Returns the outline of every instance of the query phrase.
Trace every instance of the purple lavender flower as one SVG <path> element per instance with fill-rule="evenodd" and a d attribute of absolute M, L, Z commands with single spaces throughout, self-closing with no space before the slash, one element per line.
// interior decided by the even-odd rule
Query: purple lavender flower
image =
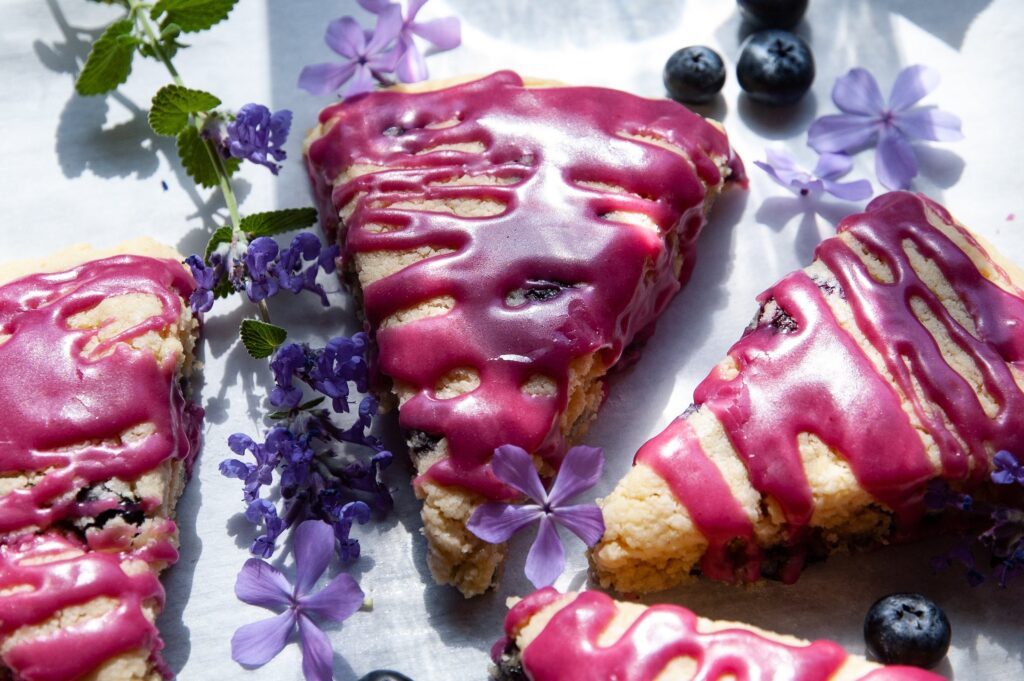
<path fill-rule="evenodd" d="M 275 506 L 265 499 L 255 499 L 248 506 L 245 513 L 246 519 L 255 525 L 263 524 L 264 532 L 255 539 L 249 551 L 253 554 L 268 558 L 272 555 L 276 548 L 276 541 L 285 528 L 284 521 L 279 517 Z"/>
<path fill-rule="evenodd" d="M 825 192 L 844 200 L 857 201 L 870 197 L 872 193 L 871 185 L 866 179 L 849 182 L 837 182 L 836 179 L 848 173 L 852 167 L 852 159 L 845 154 L 822 153 L 813 171 L 808 172 L 799 167 L 791 154 L 783 150 L 766 149 L 766 162 L 754 161 L 756 165 L 766 172 L 775 182 L 802 196 L 817 195 Z"/>
<path fill-rule="evenodd" d="M 351 338 L 339 337 L 331 339 L 316 359 L 310 372 L 309 381 L 313 388 L 332 399 L 332 405 L 335 411 L 340 413 L 349 411 L 348 397 L 349 393 L 349 383 L 354 382 L 359 392 L 366 392 L 368 385 L 368 369 L 365 359 L 365 353 L 367 345 L 367 336 L 363 333 L 356 333 Z"/>
<path fill-rule="evenodd" d="M 296 562 L 296 574 L 294 587 L 278 569 L 262 560 L 248 559 L 237 577 L 235 590 L 237 597 L 245 603 L 282 612 L 274 617 L 240 627 L 231 639 L 232 657 L 239 664 L 249 667 L 259 667 L 270 661 L 284 648 L 293 632 L 298 628 L 303 657 L 302 668 L 306 681 L 331 681 L 333 652 L 329 638 L 316 624 L 316 620 L 340 623 L 359 610 L 364 601 L 364 594 L 354 579 L 348 574 L 339 574 L 318 592 L 313 593 L 313 588 L 328 566 L 333 551 L 334 533 L 325 523 L 313 520 L 304 522 L 295 529 L 294 547 Z"/>
<path fill-rule="evenodd" d="M 257 237 L 249 245 L 244 257 L 247 278 L 246 289 L 247 294 L 252 302 L 258 302 L 275 295 L 279 289 L 279 283 L 273 272 L 273 266 L 279 252 L 279 248 L 275 240 L 269 237 Z"/>
<path fill-rule="evenodd" d="M 336 91 L 349 82 L 342 94 L 346 98 L 371 91 L 375 80 L 386 82 L 384 74 L 394 71 L 401 56 L 400 48 L 391 46 L 397 39 L 402 28 L 401 8 L 395 4 L 381 9 L 374 31 L 368 36 L 352 17 L 346 16 L 331 22 L 328 26 L 325 36 L 326 43 L 332 50 L 346 59 L 343 63 L 322 63 L 305 67 L 299 75 L 299 87 L 315 95 L 323 95 Z"/>
<path fill-rule="evenodd" d="M 270 402 L 276 407 L 286 410 L 291 410 L 299 405 L 303 396 L 303 390 L 294 384 L 293 379 L 305 371 L 307 363 L 307 353 L 303 347 L 294 343 L 286 343 L 277 349 L 270 363 L 275 382 L 275 386 L 270 395 Z"/>
<path fill-rule="evenodd" d="M 252 103 L 243 106 L 237 113 L 234 120 L 227 125 L 226 148 L 231 157 L 245 159 L 268 168 L 275 176 L 281 167 L 278 163 L 286 158 L 286 153 L 283 147 L 290 131 L 292 112 L 288 110 L 281 110 L 272 114 L 266 106 Z"/>
<path fill-rule="evenodd" d="M 325 290 L 317 281 L 318 274 L 321 269 L 328 274 L 333 273 L 336 267 L 336 260 L 339 250 L 337 244 L 324 248 L 319 238 L 311 232 L 303 232 L 295 236 L 289 247 L 281 251 L 275 271 L 281 287 L 297 294 L 304 289 L 318 294 L 324 307 L 329 305 Z"/>
<path fill-rule="evenodd" d="M 409 0 L 398 40 L 401 54 L 396 73 L 402 82 L 410 83 L 424 80 L 429 76 L 424 57 L 416 45 L 413 37 L 418 36 L 431 45 L 436 52 L 451 50 L 461 43 L 461 30 L 459 20 L 453 16 L 440 18 L 423 22 L 416 22 L 416 16 L 427 0 Z M 388 0 L 358 0 L 359 4 L 366 10 L 379 15 L 393 4 Z"/>
<path fill-rule="evenodd" d="M 568 450 L 549 491 L 545 490 L 531 457 L 524 449 L 510 444 L 496 448 L 492 461 L 492 468 L 498 479 L 522 493 L 536 503 L 521 506 L 497 502 L 486 502 L 476 509 L 466 526 L 477 537 L 489 543 L 503 543 L 523 527 L 539 520 L 540 524 L 537 536 L 527 556 L 525 571 L 527 578 L 538 588 L 552 584 L 564 569 L 565 561 L 564 547 L 556 527 L 562 525 L 578 536 L 588 546 L 593 546 L 602 536 L 605 527 L 600 509 L 594 504 L 567 506 L 565 502 L 594 486 L 600 478 L 604 462 L 602 449 L 583 446 L 574 447 Z"/>
<path fill-rule="evenodd" d="M 1024 485 L 1024 467 L 1013 454 L 1005 450 L 1001 450 L 994 455 L 993 464 L 993 470 L 991 474 L 992 481 L 998 484 L 1004 485 L 1017 484 Z"/>
<path fill-rule="evenodd" d="M 213 292 L 224 275 L 224 269 L 221 258 L 215 252 L 211 257 L 211 265 L 205 264 L 200 256 L 194 254 L 187 257 L 184 261 L 189 267 L 196 284 L 196 287 L 190 296 L 189 304 L 192 310 L 196 314 L 208 312 L 212 307 L 215 296 Z"/>
<path fill-rule="evenodd" d="M 249 503 L 258 497 L 261 486 L 272 484 L 272 474 L 278 463 L 278 454 L 265 446 L 256 443 L 248 436 L 242 433 L 237 433 L 230 436 L 228 440 L 228 445 L 232 452 L 240 456 L 244 456 L 246 452 L 250 452 L 255 460 L 255 464 L 248 464 L 235 459 L 229 459 L 222 461 L 219 468 L 222 474 L 230 478 L 237 478 L 244 481 L 243 491 L 245 500 Z"/>
<path fill-rule="evenodd" d="M 876 173 L 881 184 L 890 189 L 905 189 L 917 174 L 918 167 L 911 140 L 955 141 L 963 138 L 959 117 L 931 106 L 913 107 L 916 103 L 936 88 L 939 81 L 938 72 L 926 66 L 916 65 L 905 68 L 898 74 L 888 101 L 884 102 L 875 78 L 864 68 L 854 68 L 836 81 L 832 94 L 833 101 L 843 113 L 823 116 L 812 123 L 808 133 L 808 144 L 818 152 L 840 152 L 851 153 L 870 146 L 877 146 L 875 159 Z"/>

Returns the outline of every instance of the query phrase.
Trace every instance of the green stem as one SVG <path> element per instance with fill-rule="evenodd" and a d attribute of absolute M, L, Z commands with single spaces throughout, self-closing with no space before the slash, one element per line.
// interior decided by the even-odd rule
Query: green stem
<path fill-rule="evenodd" d="M 204 138 L 208 155 L 217 175 L 219 188 L 228 209 L 233 241 L 245 245 L 248 239 L 241 227 L 241 218 L 236 197 L 233 191 L 227 171 L 219 152 L 210 140 Z M 133 16 L 149 40 L 154 53 L 164 65 L 176 85 L 182 88 L 186 87 L 178 71 L 160 45 L 159 38 L 148 15 L 148 5 L 137 0 L 130 0 L 129 16 Z M 202 138 L 203 129 L 208 117 L 205 113 L 190 116 L 190 122 Z M 271 323 L 270 311 L 265 301 L 259 301 L 256 305 L 259 317 L 266 323 Z"/>

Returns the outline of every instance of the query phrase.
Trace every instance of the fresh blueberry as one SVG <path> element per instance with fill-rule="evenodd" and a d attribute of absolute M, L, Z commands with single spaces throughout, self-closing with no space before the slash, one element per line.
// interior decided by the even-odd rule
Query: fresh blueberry
<path fill-rule="evenodd" d="M 390 670 L 375 670 L 368 673 L 359 679 L 359 681 L 412 681 L 410 678 L 403 674 Z"/>
<path fill-rule="evenodd" d="M 772 29 L 755 33 L 748 37 L 742 45 L 737 70 L 739 84 L 753 100 L 773 106 L 785 106 L 795 103 L 806 93 L 814 80 L 815 70 L 813 55 L 805 42 L 797 36 L 785 31 Z"/>
<path fill-rule="evenodd" d="M 926 668 L 933 667 L 947 654 L 951 639 L 951 627 L 945 613 L 932 601 L 920 594 L 891 594 L 879 600 L 870 609 L 864 622 L 864 634 L 869 654 L 881 663 L 911 665 Z"/>
<path fill-rule="evenodd" d="M 790 29 L 798 23 L 806 11 L 808 4 L 808 0 L 737 0 L 744 19 L 761 28 L 773 28 Z"/>
<path fill-rule="evenodd" d="M 725 66 L 720 56 L 713 50 L 704 46 L 689 46 L 675 52 L 667 61 L 663 74 L 664 84 L 669 94 L 673 99 L 683 103 L 698 104 L 709 102 L 723 87 L 726 77 Z"/>

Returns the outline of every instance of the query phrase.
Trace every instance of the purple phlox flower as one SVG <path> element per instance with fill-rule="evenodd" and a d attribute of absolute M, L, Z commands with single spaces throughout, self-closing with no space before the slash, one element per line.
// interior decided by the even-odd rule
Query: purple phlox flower
<path fill-rule="evenodd" d="M 283 147 L 288 137 L 292 120 L 292 111 L 282 110 L 272 113 L 265 105 L 251 103 L 243 106 L 236 114 L 234 120 L 227 125 L 226 150 L 233 157 L 247 160 L 266 167 L 276 176 L 281 166 L 277 163 L 287 158 Z"/>
<path fill-rule="evenodd" d="M 272 474 L 278 462 L 279 454 L 266 446 L 258 444 L 245 434 L 237 433 L 230 436 L 228 440 L 228 446 L 236 455 L 243 456 L 246 452 L 250 452 L 255 460 L 255 464 L 250 464 L 234 459 L 223 460 L 219 467 L 222 474 L 227 477 L 240 479 L 244 481 L 243 487 L 245 500 L 250 502 L 258 497 L 261 486 L 272 484 Z"/>
<path fill-rule="evenodd" d="M 245 512 L 246 519 L 254 525 L 262 524 L 265 532 L 257 537 L 250 548 L 250 553 L 266 558 L 270 557 L 276 549 L 276 541 L 285 528 L 285 523 L 278 515 L 276 508 L 272 503 L 264 499 L 256 499 L 249 503 Z"/>
<path fill-rule="evenodd" d="M 332 681 L 333 650 L 328 637 L 317 625 L 317 621 L 342 622 L 360 609 L 364 601 L 364 594 L 354 579 L 348 574 L 339 574 L 314 594 L 313 588 L 328 566 L 333 552 L 334 534 L 329 526 L 320 521 L 312 520 L 301 523 L 295 530 L 294 548 L 296 568 L 295 585 L 291 585 L 281 571 L 260 559 L 248 559 L 237 577 L 235 590 L 237 597 L 245 603 L 282 612 L 274 617 L 245 625 L 236 630 L 231 642 L 233 660 L 247 667 L 258 667 L 267 663 L 281 651 L 294 631 L 298 629 L 303 658 L 302 667 L 306 681 Z"/>
<path fill-rule="evenodd" d="M 225 273 L 222 256 L 214 252 L 211 256 L 209 265 L 205 263 L 201 257 L 194 254 L 187 257 L 184 261 L 189 267 L 195 281 L 196 287 L 190 296 L 189 304 L 194 314 L 208 312 L 212 307 L 215 296 L 213 292 L 221 280 Z"/>
<path fill-rule="evenodd" d="M 501 543 L 509 540 L 515 532 L 536 521 L 541 522 L 537 536 L 527 556 L 525 570 L 527 578 L 538 588 L 552 584 L 565 568 L 565 551 L 556 525 L 562 525 L 578 536 L 588 546 L 593 546 L 604 533 L 604 521 L 600 510 L 595 504 L 567 506 L 566 502 L 594 486 L 600 478 L 603 468 L 603 450 L 579 445 L 569 449 L 549 490 L 545 489 L 531 457 L 523 448 L 504 444 L 496 449 L 491 463 L 495 476 L 536 503 L 521 505 L 488 501 L 476 509 L 466 526 L 476 536 L 489 543 Z"/>
<path fill-rule="evenodd" d="M 368 36 L 353 17 L 348 16 L 332 21 L 328 26 L 325 36 L 326 43 L 333 51 L 345 58 L 343 63 L 322 63 L 305 67 L 300 74 L 298 86 L 314 95 L 324 95 L 339 90 L 345 83 L 349 83 L 341 95 L 346 98 L 371 91 L 374 86 L 374 80 L 385 82 L 384 74 L 394 71 L 401 56 L 400 47 L 391 45 L 397 40 L 402 29 L 401 9 L 397 4 L 382 9 L 378 15 L 375 30 Z"/>
<path fill-rule="evenodd" d="M 838 198 L 850 201 L 858 201 L 871 197 L 872 187 L 866 179 L 849 182 L 837 182 L 836 179 L 848 173 L 852 167 L 852 160 L 847 154 L 822 153 L 813 171 L 808 172 L 798 166 L 794 157 L 785 150 L 766 149 L 766 161 L 753 161 L 756 165 L 766 172 L 777 183 L 802 196 L 817 195 L 826 192 Z"/>
<path fill-rule="evenodd" d="M 994 455 L 993 464 L 993 470 L 991 476 L 992 481 L 998 484 L 1004 485 L 1017 484 L 1024 485 L 1024 467 L 1013 454 L 1005 450 L 1001 450 Z"/>
<path fill-rule="evenodd" d="M 323 305 L 329 305 L 325 290 L 316 280 L 321 268 L 328 274 L 335 272 L 335 262 L 338 252 L 337 245 L 324 248 L 319 238 L 311 232 L 302 232 L 293 239 L 289 247 L 281 251 L 275 271 L 281 286 L 295 294 L 305 289 L 318 294 Z"/>
<path fill-rule="evenodd" d="M 833 101 L 843 113 L 820 117 L 809 127 L 808 144 L 818 152 L 842 152 L 851 153 L 870 146 L 876 146 L 875 166 L 877 176 L 882 185 L 890 189 L 905 189 L 918 171 L 918 163 L 911 144 L 913 140 L 955 141 L 963 138 L 959 117 L 931 106 L 913 106 L 936 88 L 939 82 L 938 71 L 922 65 L 915 65 L 903 69 L 896 77 L 888 102 L 884 101 L 875 78 L 864 68 L 854 68 L 836 81 L 832 94 Z"/>
<path fill-rule="evenodd" d="M 246 289 L 247 294 L 252 302 L 258 302 L 275 295 L 279 289 L 279 283 L 273 273 L 273 266 L 279 252 L 278 244 L 271 237 L 257 237 L 249 245 L 244 257 L 247 278 Z"/>
<path fill-rule="evenodd" d="M 417 47 L 413 38 L 417 36 L 428 42 L 436 53 L 453 49 L 461 43 L 461 29 L 459 19 L 453 16 L 426 21 L 416 21 L 416 16 L 427 0 L 409 0 L 399 36 L 399 45 L 401 49 L 401 57 L 398 63 L 396 73 L 402 82 L 410 83 L 424 80 L 429 77 L 424 56 Z M 359 4 L 365 9 L 379 15 L 393 4 L 388 0 L 358 0 Z"/>
<path fill-rule="evenodd" d="M 270 401 L 274 406 L 284 410 L 291 410 L 299 405 L 303 396 L 303 390 L 294 384 L 293 379 L 305 372 L 307 361 L 307 353 L 303 347 L 294 343 L 286 343 L 276 350 L 270 364 L 275 383 L 275 387 L 270 394 Z"/>

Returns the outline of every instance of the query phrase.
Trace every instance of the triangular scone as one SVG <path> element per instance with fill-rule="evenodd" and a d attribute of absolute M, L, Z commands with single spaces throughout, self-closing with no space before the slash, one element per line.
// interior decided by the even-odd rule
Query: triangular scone
<path fill-rule="evenodd" d="M 0 265 L 0 443 L 0 677 L 38 681 L 102 680 L 149 681 L 170 676 L 159 653 L 163 645 L 154 623 L 165 601 L 158 573 L 177 560 L 177 530 L 172 514 L 198 449 L 202 410 L 186 400 L 184 383 L 190 374 L 199 326 L 186 302 L 195 284 L 174 250 L 143 238 L 104 252 L 80 245 L 44 259 Z"/>
<path fill-rule="evenodd" d="M 682 607 L 671 605 L 644 606 L 640 604 L 616 601 L 597 591 L 563 594 L 546 587 L 515 603 L 506 617 L 504 644 L 495 646 L 495 664 L 490 677 L 495 681 L 589 681 L 593 679 L 615 679 L 622 681 L 678 681 L 734 679 L 821 681 L 942 681 L 942 677 L 918 668 L 881 665 L 847 653 L 837 644 L 823 639 L 811 642 L 739 623 L 704 619 Z"/>
<path fill-rule="evenodd" d="M 468 517 L 484 499 L 511 499 L 513 491 L 496 480 L 488 464 L 495 447 L 512 443 L 533 452 L 544 474 L 557 467 L 566 445 L 582 436 L 603 398 L 603 377 L 635 338 L 648 330 L 691 271 L 693 248 L 711 203 L 728 182 L 743 180 L 742 169 L 721 129 L 671 101 L 645 99 L 613 90 L 524 81 L 514 73 L 502 72 L 471 82 L 425 83 L 412 89 L 380 91 L 326 108 L 307 142 L 307 158 L 326 233 L 341 245 L 344 273 L 361 298 L 367 326 L 376 338 L 380 373 L 390 379 L 418 472 L 416 492 L 424 501 L 423 517 L 431 570 L 438 582 L 454 584 L 466 595 L 478 594 L 492 585 L 506 548 L 481 542 L 464 528 Z"/>
<path fill-rule="evenodd" d="M 865 213 L 849 216 L 840 223 L 837 235 L 819 244 L 813 264 L 786 277 L 759 297 L 761 309 L 752 325 L 695 392 L 694 405 L 639 451 L 634 467 L 602 503 L 607 530 L 591 557 L 601 584 L 626 593 L 666 589 L 696 572 L 727 581 L 746 581 L 768 576 L 793 581 L 807 559 L 820 559 L 834 549 L 878 542 L 911 530 L 924 512 L 923 496 L 928 482 L 939 477 L 963 488 L 986 479 L 992 457 L 998 450 L 1024 451 L 1024 276 L 952 219 L 945 209 L 924 197 L 896 191 L 873 200 Z"/>

